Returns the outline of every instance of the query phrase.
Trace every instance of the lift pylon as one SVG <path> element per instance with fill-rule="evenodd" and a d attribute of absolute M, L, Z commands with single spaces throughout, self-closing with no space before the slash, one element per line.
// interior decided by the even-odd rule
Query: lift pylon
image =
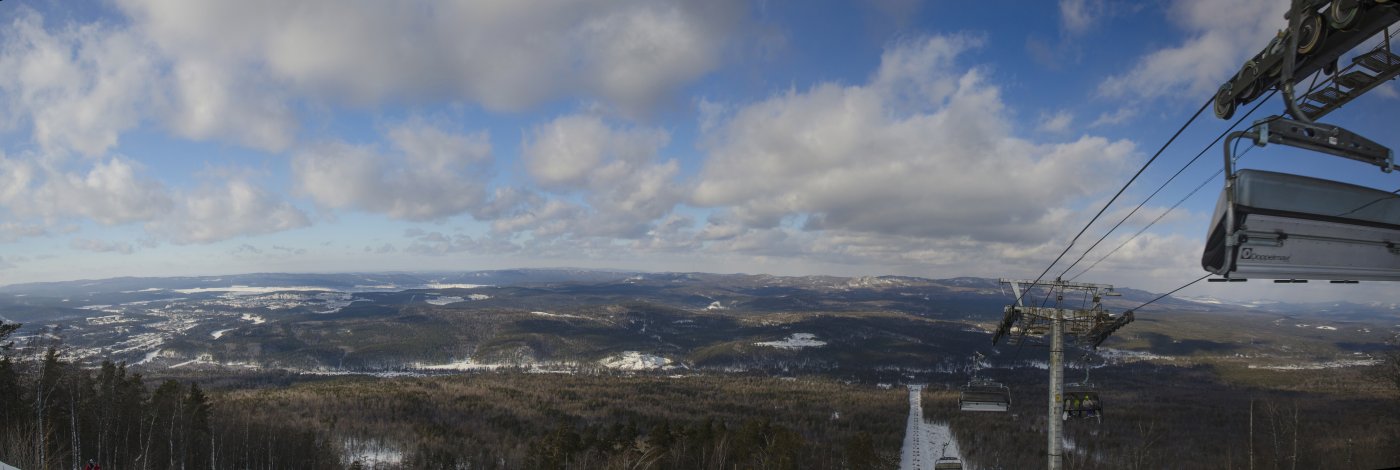
<path fill-rule="evenodd" d="M 1048 393 L 1047 436 L 1048 469 L 1059 470 L 1063 465 L 1062 419 L 1064 386 L 1063 379 L 1063 356 L 1066 336 L 1087 345 L 1097 343 L 1127 322 L 1106 312 L 1102 304 L 1103 296 L 1116 296 L 1111 285 L 1068 282 L 1058 279 L 1051 281 L 1033 281 L 1001 279 L 1001 283 L 1010 285 L 1017 300 L 1016 305 L 1008 305 L 1004 310 L 1004 317 L 993 338 L 994 345 L 1005 336 L 1010 344 L 1020 344 L 1031 339 L 1047 339 L 1049 348 L 1049 368 L 1050 381 Z M 1036 299 L 1029 294 L 1037 288 L 1044 290 L 1046 303 L 1052 295 L 1056 299 L 1054 307 L 1029 307 L 1023 302 L 1024 298 Z M 1084 303 L 1080 308 L 1063 308 L 1066 298 L 1074 301 L 1076 293 Z"/>

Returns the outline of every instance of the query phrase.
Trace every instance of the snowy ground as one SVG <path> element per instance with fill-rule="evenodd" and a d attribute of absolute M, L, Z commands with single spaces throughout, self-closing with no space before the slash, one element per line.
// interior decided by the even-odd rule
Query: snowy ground
<path fill-rule="evenodd" d="M 663 368 L 673 363 L 670 359 L 656 355 L 646 354 L 636 351 L 626 351 L 619 355 L 611 356 L 600 361 L 600 365 L 609 368 L 627 370 L 650 370 Z"/>
<path fill-rule="evenodd" d="M 788 337 L 777 341 L 759 342 L 753 343 L 758 346 L 765 346 L 783 349 L 795 350 L 799 350 L 806 347 L 818 347 L 826 345 L 826 342 L 817 340 L 815 334 L 805 333 L 794 333 Z"/>
<path fill-rule="evenodd" d="M 932 470 L 938 459 L 945 456 L 961 458 L 960 451 L 947 424 L 930 422 L 923 419 L 921 400 L 922 385 L 909 385 L 910 411 L 907 422 L 906 435 L 902 451 L 901 470 Z M 964 463 L 965 468 L 970 468 Z"/>

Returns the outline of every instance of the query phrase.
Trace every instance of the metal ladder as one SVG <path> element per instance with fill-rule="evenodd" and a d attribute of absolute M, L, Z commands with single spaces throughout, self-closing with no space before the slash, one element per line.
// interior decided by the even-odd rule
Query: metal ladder
<path fill-rule="evenodd" d="M 1317 119 L 1346 104 L 1363 94 L 1400 75 L 1400 57 L 1391 51 L 1391 33 L 1387 28 L 1381 43 L 1375 48 L 1352 59 L 1352 63 L 1338 70 L 1325 80 L 1297 98 L 1296 102 L 1298 109 L 1304 112 L 1309 119 Z"/>

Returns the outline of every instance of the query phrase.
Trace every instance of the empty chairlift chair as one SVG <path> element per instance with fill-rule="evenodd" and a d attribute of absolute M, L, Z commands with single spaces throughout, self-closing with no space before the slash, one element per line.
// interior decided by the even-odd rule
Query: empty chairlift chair
<path fill-rule="evenodd" d="M 942 457 L 935 462 L 934 470 L 961 470 L 964 468 L 961 460 L 955 457 Z"/>
<path fill-rule="evenodd" d="M 1223 194 L 1217 206 L 1202 259 L 1205 270 L 1229 277 L 1246 278 L 1313 280 L 1400 280 L 1400 196 L 1381 190 L 1303 176 L 1255 170 L 1238 171 L 1231 194 Z M 1227 246 L 1227 237 L 1234 237 L 1235 246 Z"/>
<path fill-rule="evenodd" d="M 1327 280 L 1335 282 L 1354 282 L 1358 280 L 1400 281 L 1400 195 L 1368 187 L 1298 175 L 1256 170 L 1232 171 L 1231 141 L 1240 138 L 1252 138 L 1256 145 L 1281 144 L 1376 165 L 1389 174 L 1396 167 L 1391 150 L 1339 127 L 1320 123 L 1304 123 L 1275 116 L 1260 122 L 1252 130 L 1233 133 L 1224 143 L 1227 181 L 1212 218 L 1202 259 L 1203 269 L 1227 278 L 1241 279 L 1258 278 L 1300 282 L 1307 280 Z"/>
<path fill-rule="evenodd" d="M 962 388 L 959 399 L 959 407 L 963 411 L 1008 412 L 1011 402 L 1009 388 L 995 381 L 974 378 L 971 382 Z"/>

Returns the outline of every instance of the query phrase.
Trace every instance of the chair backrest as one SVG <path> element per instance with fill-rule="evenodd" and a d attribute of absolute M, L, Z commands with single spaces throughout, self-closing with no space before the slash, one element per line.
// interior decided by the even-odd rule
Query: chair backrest
<path fill-rule="evenodd" d="M 1400 214 L 1400 195 L 1371 188 L 1303 176 L 1255 170 L 1241 170 L 1236 174 L 1232 205 L 1224 191 L 1218 203 L 1202 257 L 1202 266 L 1208 271 L 1240 278 L 1341 280 L 1400 280 Z M 1225 241 L 1235 236 L 1241 242 L 1232 248 Z M 1236 233 L 1226 233 L 1226 226 L 1232 226 Z"/>

